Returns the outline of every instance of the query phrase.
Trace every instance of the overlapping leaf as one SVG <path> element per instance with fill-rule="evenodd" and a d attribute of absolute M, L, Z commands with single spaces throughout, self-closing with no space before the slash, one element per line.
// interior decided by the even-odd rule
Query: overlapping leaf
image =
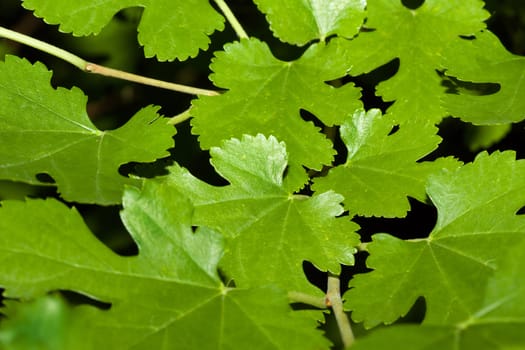
<path fill-rule="evenodd" d="M 222 255 L 222 240 L 218 234 L 208 230 L 198 230 L 193 234 L 190 224 L 192 207 L 184 198 L 170 187 L 150 181 L 146 183 L 142 191 L 131 187 L 125 194 L 123 217 L 124 222 L 139 247 L 139 255 L 134 257 L 121 257 L 112 252 L 91 234 L 76 211 L 54 200 L 5 201 L 0 208 L 0 256 L 0 286 L 5 288 L 4 296 L 16 298 L 32 298 L 56 289 L 74 291 L 111 304 L 111 308 L 105 311 L 89 306 L 78 307 L 72 316 L 75 323 L 68 335 L 66 349 L 99 349 L 103 348 L 136 349 L 227 349 L 233 346 L 258 349 L 315 349 L 328 347 L 327 341 L 312 326 L 310 318 L 292 312 L 289 307 L 286 293 L 273 287 L 250 289 L 232 289 L 223 285 L 216 272 L 217 264 Z"/>
<path fill-rule="evenodd" d="M 173 145 L 172 136 L 175 130 L 164 122 L 156 112 L 157 107 L 147 107 L 138 112 L 127 124 L 116 130 L 104 131 L 98 130 L 90 121 L 85 110 L 87 98 L 77 87 L 70 90 L 61 88 L 53 89 L 50 84 L 51 73 L 40 63 L 33 65 L 22 59 L 8 56 L 5 62 L 0 62 L 0 104 L 2 108 L 0 115 L 0 178 L 39 184 L 36 175 L 43 173 L 49 174 L 55 181 L 62 196 L 67 200 L 72 201 L 103 204 L 110 204 L 120 202 L 124 185 L 137 183 L 137 180 L 121 176 L 117 170 L 122 164 L 133 161 L 140 162 L 149 162 L 168 155 L 167 149 Z"/>
<path fill-rule="evenodd" d="M 373 242 L 368 245 L 369 257 L 366 264 L 375 271 L 354 277 L 350 283 L 351 288 L 345 295 L 355 321 L 364 321 L 368 328 L 382 322 L 390 323 L 407 312 L 418 297 L 425 297 L 427 308 L 425 322 L 435 324 L 460 322 L 476 312 L 484 298 L 484 291 L 487 281 L 497 267 L 497 261 L 508 248 L 522 241 L 525 236 L 525 218 L 516 214 L 525 204 L 525 161 L 516 161 L 513 151 L 489 155 L 481 153 L 474 162 L 454 171 L 447 171 L 430 177 L 427 191 L 438 210 L 438 218 L 435 228 L 427 239 L 404 241 L 386 234 L 373 235 Z"/>
<path fill-rule="evenodd" d="M 416 162 L 437 148 L 440 138 L 435 134 L 437 130 L 431 123 L 415 122 L 404 123 L 398 130 L 391 134 L 394 124 L 391 118 L 383 117 L 379 110 L 371 110 L 366 113 L 362 110 L 358 110 L 341 125 L 340 132 L 348 150 L 347 163 L 331 169 L 327 176 L 315 179 L 313 189 L 317 191 L 326 191 L 332 188 L 336 189 L 345 197 L 344 205 L 352 213 L 367 216 L 402 217 L 410 208 L 407 195 L 422 201 L 426 198 L 425 185 L 429 174 L 443 168 L 452 169 L 460 165 L 453 158 L 441 159 L 431 162 Z"/>
<path fill-rule="evenodd" d="M 455 40 L 448 49 L 450 53 L 443 64 L 447 70 L 446 74 L 457 78 L 463 81 L 478 83 L 499 83 L 499 91 L 485 95 L 479 95 L 463 93 L 457 94 L 449 94 L 443 97 L 443 104 L 447 111 L 454 116 L 459 117 L 463 120 L 477 124 L 500 124 L 520 121 L 525 119 L 525 101 L 523 97 L 525 93 L 525 57 L 512 54 L 506 50 L 495 35 L 487 31 L 479 34 L 472 40 Z M 461 55 L 451 55 L 459 50 L 461 50 Z"/>
<path fill-rule="evenodd" d="M 258 136 L 246 136 L 240 141 L 236 139 L 225 142 L 221 148 L 211 148 L 212 162 L 217 172 L 231 183 L 226 187 L 215 187 L 198 180 L 183 168 L 174 167 L 166 181 L 190 198 L 195 208 L 192 224 L 206 226 L 217 230 L 230 239 L 229 250 L 224 263 L 224 270 L 240 286 L 274 283 L 290 290 L 320 292 L 307 282 L 302 270 L 302 261 L 310 261 L 321 269 L 336 272 L 340 270 L 340 263 L 349 265 L 353 264 L 354 247 L 360 242 L 354 231 L 358 228 L 347 217 L 335 218 L 344 212 L 340 204 L 343 197 L 330 191 L 313 196 L 295 195 L 287 189 L 287 178 L 282 176 L 288 163 L 285 146 L 273 137 Z"/>
<path fill-rule="evenodd" d="M 372 333 L 369 337 L 357 342 L 352 349 L 363 350 L 401 349 L 414 350 L 434 350 L 451 349 L 466 350 L 521 349 L 525 343 L 525 335 L 523 331 L 525 324 L 525 246 L 521 244 L 511 250 L 497 269 L 496 273 L 488 282 L 488 288 L 486 296 L 473 313 L 458 323 L 449 325 L 397 326 Z"/>
<path fill-rule="evenodd" d="M 40 0 L 23 0 L 23 7 L 35 11 L 36 16 L 44 18 L 47 23 L 60 25 L 60 30 L 79 36 L 99 33 L 102 29 L 118 11 L 130 7 L 139 6 L 145 8 L 138 29 L 138 40 L 144 47 L 146 58 L 155 56 L 161 61 L 178 59 L 183 60 L 197 55 L 199 49 L 206 49 L 210 41 L 208 36 L 216 30 L 224 29 L 223 17 L 215 11 L 207 0 L 188 0 L 182 1 L 160 0 L 114 0 L 99 2 L 88 0 L 56 0 L 52 1 Z"/>
<path fill-rule="evenodd" d="M 224 51 L 217 53 L 211 67 L 214 73 L 211 77 L 216 86 L 230 89 L 220 96 L 207 97 L 203 96 L 194 101 L 192 126 L 194 133 L 199 135 L 201 147 L 208 148 L 219 145 L 222 140 L 234 137 L 239 138 L 244 134 L 254 134 L 261 133 L 275 136 L 286 143 L 292 164 L 304 165 L 310 168 L 320 169 L 322 165 L 330 163 L 334 153 L 330 142 L 312 123 L 302 121 L 300 114 L 301 109 L 309 111 L 327 125 L 337 124 L 342 121 L 345 114 L 361 106 L 359 91 L 350 84 L 336 88 L 324 82 L 342 77 L 350 67 L 343 40 L 334 39 L 328 44 L 321 43 L 313 45 L 296 61 L 284 62 L 275 58 L 266 44 L 256 39 L 251 39 L 226 45 Z"/>
<path fill-rule="evenodd" d="M 368 0 L 367 5 L 367 20 L 366 25 L 371 31 L 362 33 L 355 39 L 350 42 L 350 61 L 352 65 L 352 76 L 368 72 L 397 58 L 399 59 L 399 68 L 394 76 L 378 85 L 377 92 L 385 101 L 396 101 L 388 110 L 396 120 L 401 121 L 408 119 L 439 121 L 447 112 L 440 106 L 440 97 L 444 91 L 441 85 L 441 79 L 436 71 L 441 67 L 442 53 L 450 41 L 461 35 L 470 35 L 485 27 L 483 22 L 489 15 L 483 8 L 483 1 L 477 0 L 426 0 L 419 8 L 412 10 L 403 6 L 401 1 L 383 0 Z M 461 50 L 454 52 L 454 57 L 461 55 Z"/>
<path fill-rule="evenodd" d="M 345 0 L 333 1 L 311 0 L 290 0 L 286 1 L 274 0 L 254 0 L 260 10 L 266 14 L 272 30 L 275 35 L 283 41 L 299 45 L 303 45 L 310 41 L 317 39 L 323 41 L 329 36 L 335 34 L 349 38 L 356 35 L 364 20 L 366 0 Z"/>

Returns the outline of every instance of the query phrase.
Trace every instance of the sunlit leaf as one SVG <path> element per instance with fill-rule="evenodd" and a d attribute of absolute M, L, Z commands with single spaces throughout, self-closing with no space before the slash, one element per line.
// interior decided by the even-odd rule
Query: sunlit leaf
<path fill-rule="evenodd" d="M 182 1 L 160 0 L 114 0 L 99 2 L 94 2 L 90 0 L 55 0 L 51 1 L 41 0 L 23 0 L 23 6 L 30 10 L 34 10 L 37 17 L 42 17 L 49 24 L 60 24 L 61 31 L 81 36 L 99 33 L 110 21 L 113 16 L 119 11 L 126 8 L 137 6 L 143 7 L 144 11 L 138 29 L 138 40 L 144 47 L 146 58 L 155 56 L 162 61 L 178 59 L 183 60 L 197 55 L 200 49 L 206 49 L 210 42 L 209 36 L 216 30 L 224 29 L 223 17 L 215 11 L 207 0 L 188 0 Z"/>
<path fill-rule="evenodd" d="M 353 265 L 355 248 L 359 241 L 355 232 L 357 225 L 351 222 L 348 217 L 337 218 L 345 212 L 340 203 L 344 198 L 330 190 L 313 196 L 295 195 L 286 188 L 287 177 L 283 177 L 287 162 L 286 148 L 273 137 L 255 136 L 246 136 L 241 140 L 234 139 L 226 142 L 220 147 L 211 148 L 212 162 L 217 172 L 230 182 L 229 186 L 215 187 L 203 182 L 191 175 L 185 168 L 173 167 L 166 181 L 189 197 L 195 207 L 192 224 L 216 229 L 229 239 L 229 248 L 225 258 L 225 270 L 239 286 L 273 283 L 290 290 L 320 292 L 307 281 L 303 273 L 303 261 L 310 261 L 322 270 L 340 272 L 340 264 Z"/>
<path fill-rule="evenodd" d="M 376 234 L 367 246 L 370 255 L 367 259 L 367 265 L 373 272 L 355 276 L 350 283 L 351 289 L 346 293 L 347 305 L 353 312 L 352 317 L 357 321 L 365 321 L 365 326 L 372 327 L 382 322 L 391 323 L 408 311 L 418 297 L 424 297 L 427 307 L 425 322 L 433 324 L 456 323 L 474 314 L 484 299 L 487 281 L 493 274 L 501 258 L 509 248 L 525 239 L 525 218 L 515 214 L 525 203 L 524 187 L 525 161 L 516 161 L 514 152 L 480 154 L 475 161 L 455 171 L 446 171 L 430 177 L 426 190 L 438 210 L 437 224 L 428 238 L 409 241 L 402 240 L 387 234 Z"/>
<path fill-rule="evenodd" d="M 90 120 L 86 112 L 87 97 L 76 87 L 69 90 L 62 88 L 53 89 L 50 85 L 51 73 L 40 63 L 33 65 L 26 61 L 9 55 L 4 62 L 0 62 L 0 106 L 0 160 L 0 178 L 36 184 L 41 184 L 46 179 L 36 175 L 45 174 L 51 176 L 63 198 L 69 201 L 104 204 L 120 203 L 125 184 L 137 184 L 138 180 L 119 175 L 119 166 L 129 162 L 149 162 L 168 155 L 167 149 L 173 146 L 172 135 L 176 132 L 156 113 L 158 107 L 145 107 L 123 126 L 115 130 L 102 131 L 96 128 Z"/>

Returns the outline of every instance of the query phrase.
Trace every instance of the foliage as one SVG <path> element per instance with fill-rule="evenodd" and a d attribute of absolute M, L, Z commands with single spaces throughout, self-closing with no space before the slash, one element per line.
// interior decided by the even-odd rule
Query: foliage
<path fill-rule="evenodd" d="M 461 80 L 476 83 L 483 83 L 490 82 L 498 85 L 498 91 L 492 94 L 480 96 L 476 94 L 464 94 L 460 96 L 451 94 L 447 95 L 443 100 L 445 106 L 450 113 L 472 123 L 485 125 L 509 123 L 524 120 L 524 101 L 518 97 L 523 95 L 525 88 L 523 81 L 523 73 L 525 65 L 525 61 L 522 57 L 508 53 L 497 38 L 489 32 L 481 32 L 474 41 L 462 40 L 450 45 L 448 51 L 457 52 L 459 43 L 461 43 L 462 56 L 453 60 L 449 59 L 445 62 L 448 74 Z M 503 105 L 501 101 L 507 101 Z"/>
<path fill-rule="evenodd" d="M 301 109 L 309 111 L 327 125 L 340 124 L 342 115 L 340 110 L 351 111 L 361 106 L 359 99 L 360 92 L 350 84 L 337 88 L 324 84 L 324 82 L 342 77 L 350 67 L 347 59 L 343 40 L 334 40 L 327 44 L 321 43 L 310 46 L 300 59 L 290 62 L 282 62 L 273 57 L 267 45 L 256 39 L 252 39 L 226 45 L 224 51 L 217 54 L 211 66 L 214 72 L 210 77 L 216 86 L 230 89 L 219 97 L 201 97 L 193 103 L 193 132 L 199 135 L 201 147 L 207 148 L 218 144 L 222 140 L 234 137 L 240 138 L 244 134 L 266 133 L 286 142 L 292 162 L 319 170 L 323 164 L 330 164 L 334 153 L 331 143 L 315 126 L 302 120 L 300 114 Z M 305 145 L 301 139 L 297 139 L 298 134 L 311 140 L 311 144 Z M 231 115 L 231 118 L 217 118 L 216 115 Z"/>
<path fill-rule="evenodd" d="M 199 49 L 205 49 L 209 43 L 208 36 L 216 30 L 222 30 L 224 25 L 222 16 L 214 10 L 206 0 L 191 0 L 174 3 L 169 0 L 127 1 L 111 1 L 105 2 L 101 5 L 87 0 L 72 2 L 65 0 L 51 2 L 39 0 L 23 0 L 23 7 L 34 11 L 35 15 L 44 19 L 47 23 L 60 24 L 60 31 L 71 33 L 77 36 L 82 36 L 99 33 L 119 10 L 135 6 L 140 6 L 145 8 L 138 30 L 138 39 L 144 50 L 146 57 L 156 56 L 159 60 L 173 60 L 177 58 L 183 60 L 197 55 Z M 198 13 L 198 16 L 188 16 L 188 13 Z"/>
<path fill-rule="evenodd" d="M 443 168 L 453 168 L 459 165 L 453 158 L 439 159 L 432 162 L 416 162 L 439 146 L 440 139 L 435 133 L 437 129 L 430 123 L 411 122 L 404 124 L 392 134 L 394 126 L 392 119 L 383 117 L 378 109 L 372 109 L 367 113 L 359 109 L 340 126 L 341 137 L 347 148 L 348 153 L 346 162 L 331 169 L 327 176 L 315 179 L 313 188 L 317 191 L 338 188 L 345 198 L 345 207 L 356 214 L 368 216 L 403 217 L 409 209 L 408 196 L 424 201 L 426 197 L 424 187 L 429 174 Z"/>
<path fill-rule="evenodd" d="M 483 287 L 486 291 L 483 296 L 477 298 L 468 314 L 454 322 L 449 322 L 438 325 L 428 325 L 421 327 L 410 325 L 400 325 L 380 330 L 364 340 L 356 344 L 355 349 L 364 349 L 369 350 L 391 348 L 401 348 L 413 350 L 420 349 L 436 350 L 441 349 L 478 349 L 482 350 L 497 349 L 518 349 L 523 347 L 525 340 L 523 329 L 525 311 L 523 307 L 524 291 L 523 284 L 524 280 L 524 244 L 522 243 L 511 249 L 498 268 L 498 273 L 490 277 Z"/>
<path fill-rule="evenodd" d="M 254 137 L 246 136 L 240 141 L 235 139 L 225 142 L 222 148 L 213 148 L 211 161 L 217 172 L 229 181 L 230 185 L 217 188 L 197 180 L 183 168 L 173 168 L 168 179 L 171 185 L 190 198 L 195 209 L 192 224 L 212 228 L 230 239 L 229 251 L 224 260 L 225 268 L 239 286 L 272 283 L 284 288 L 296 291 L 315 293 L 315 289 L 302 277 L 302 261 L 307 260 L 324 270 L 328 270 L 338 274 L 340 270 L 340 264 L 353 265 L 354 247 L 360 242 L 355 232 L 357 226 L 345 217 L 336 218 L 344 213 L 340 203 L 343 198 L 332 191 L 315 194 L 311 197 L 295 195 L 282 178 L 287 159 L 286 148 L 273 137 L 267 140 L 261 134 Z"/>
<path fill-rule="evenodd" d="M 511 4 L 476 1 L 315 0 L 228 2 L 147 0 L 98 2 L 23 0 L 22 5 L 34 22 L 36 16 L 75 36 L 103 33 L 82 39 L 54 35 L 57 29 L 37 22 L 55 40 L 103 62 L 201 85 L 215 90 L 188 100 L 173 92 L 165 93 L 73 77 L 46 57 L 5 45 L 1 51 L 11 52 L 0 65 L 0 286 L 3 290 L 0 344 L 5 349 L 322 349 L 348 347 L 354 349 L 515 349 L 523 347 L 525 262 L 524 248 L 525 164 L 521 157 L 525 106 L 522 100 L 524 57 L 508 51 L 488 18 L 495 5 L 508 15 Z M 135 24 L 145 57 L 131 56 Z M 119 225 L 104 225 L 103 215 L 113 209 L 120 210 Z M 396 225 L 435 207 L 437 218 L 424 214 L 399 232 Z M 245 37 L 228 4 L 247 30 L 258 35 Z M 226 18 L 240 39 L 229 30 L 210 36 L 224 29 Z M 18 6 L 5 6 L 5 12 L 14 13 Z M 351 317 L 355 340 L 345 317 Z M 106 104 L 112 112 L 104 119 Z M 95 101 L 90 96 L 108 96 Z"/>
<path fill-rule="evenodd" d="M 187 200 L 168 184 L 150 181 L 142 189 L 130 188 L 124 196 L 122 219 L 139 247 L 139 255 L 131 258 L 119 257 L 94 237 L 85 226 L 78 212 L 53 199 L 26 201 L 4 201 L 0 214 L 3 262 L 1 269 L 7 297 L 33 297 L 55 289 L 76 291 L 113 304 L 108 312 L 86 307 L 75 310 L 75 325 L 69 331 L 67 348 L 101 347 L 166 348 L 174 347 L 212 349 L 226 347 L 230 344 L 245 344 L 255 341 L 264 348 L 301 349 L 312 344 L 319 346 L 326 343 L 318 332 L 310 332 L 310 318 L 294 314 L 288 309 L 286 295 L 283 291 L 270 286 L 251 289 L 229 288 L 221 282 L 217 273 L 217 264 L 223 253 L 222 236 L 205 229 L 193 233 L 190 224 L 192 210 Z M 32 221 L 20 219 L 24 212 L 32 212 Z M 207 324 L 205 337 L 201 336 L 201 324 Z M 85 345 L 84 337 L 92 340 Z"/>
<path fill-rule="evenodd" d="M 525 220 L 515 214 L 523 205 L 525 198 L 520 194 L 525 170 L 523 161 L 517 161 L 511 152 L 488 154 L 481 153 L 475 161 L 453 172 L 447 171 L 431 176 L 427 185 L 427 193 L 437 207 L 438 217 L 436 225 L 428 238 L 409 242 L 383 234 L 374 235 L 373 242 L 368 245 L 370 256 L 366 264 L 375 271 L 355 277 L 351 282 L 352 289 L 347 292 L 348 305 L 354 312 L 354 319 L 365 322 L 365 326 L 374 326 L 380 322 L 391 323 L 407 312 L 418 296 L 424 296 L 427 304 L 425 323 L 449 323 L 473 314 L 473 305 L 479 305 L 486 282 L 498 265 L 498 258 L 505 255 L 507 249 L 522 240 Z"/>
<path fill-rule="evenodd" d="M 9 55 L 4 62 L 0 63 L 0 73 L 3 77 L 0 92 L 0 102 L 3 106 L 0 121 L 0 135 L 5 147 L 1 150 L 2 165 L 0 172 L 0 178 L 34 183 L 41 183 L 35 175 L 45 173 L 53 177 L 63 198 L 69 201 L 88 203 L 110 204 L 120 202 L 124 185 L 138 182 L 118 174 L 119 166 L 130 161 L 147 162 L 168 155 L 166 151 L 173 143 L 170 139 L 174 131 L 163 123 L 156 111 L 158 107 L 147 107 L 138 112 L 126 125 L 116 130 L 100 131 L 91 122 L 85 111 L 86 97 L 77 87 L 69 91 L 62 88 L 54 89 L 49 86 L 50 73 L 43 65 L 38 63 L 33 66 L 26 61 Z M 69 169 L 75 169 L 75 173 L 69 176 Z"/>

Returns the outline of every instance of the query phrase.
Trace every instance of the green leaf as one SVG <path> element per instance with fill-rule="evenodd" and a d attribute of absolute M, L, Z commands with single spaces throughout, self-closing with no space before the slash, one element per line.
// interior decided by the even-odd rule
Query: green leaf
<path fill-rule="evenodd" d="M 96 128 L 88 118 L 85 108 L 87 98 L 77 87 L 70 90 L 62 88 L 55 89 L 50 86 L 51 73 L 40 62 L 33 65 L 26 61 L 9 55 L 4 62 L 0 62 L 0 104 L 2 108 L 0 116 L 0 178 L 36 184 L 42 184 L 35 175 L 45 173 L 54 179 L 63 198 L 69 201 L 104 204 L 120 203 L 124 185 L 129 184 L 137 184 L 138 180 L 121 176 L 117 170 L 122 164 L 130 162 L 150 162 L 170 154 L 166 150 L 174 144 L 171 137 L 175 132 L 174 128 L 167 125 L 156 112 L 159 107 L 147 107 L 138 112 L 128 123 L 116 130 L 102 131 Z"/>
<path fill-rule="evenodd" d="M 489 155 L 481 153 L 474 162 L 454 171 L 446 171 L 430 177 L 426 190 L 438 209 L 438 219 L 435 227 L 428 238 L 409 241 L 404 241 L 386 234 L 376 234 L 367 246 L 370 255 L 366 264 L 374 271 L 356 276 L 350 282 L 351 289 L 346 293 L 347 306 L 353 311 L 353 320 L 364 321 L 367 328 L 382 323 L 391 323 L 408 311 L 418 297 L 425 297 L 427 308 L 425 322 L 442 324 L 458 322 L 473 314 L 484 297 L 485 285 L 497 266 L 497 259 L 501 258 L 508 248 L 524 240 L 525 218 L 515 214 L 525 203 L 524 189 L 525 161 L 516 161 L 513 151 Z"/>
<path fill-rule="evenodd" d="M 444 92 L 440 77 L 436 71 L 441 68 L 442 55 L 446 46 L 459 35 L 470 35 L 484 28 L 484 21 L 490 14 L 483 9 L 484 2 L 480 0 L 426 0 L 419 8 L 412 10 L 403 6 L 401 1 L 383 0 L 368 0 L 367 5 L 367 18 L 366 27 L 371 30 L 362 33 L 349 43 L 350 59 L 352 66 L 351 75 L 357 75 L 369 72 L 395 59 L 399 59 L 399 67 L 394 76 L 378 85 L 376 91 L 385 101 L 396 101 L 388 110 L 398 122 L 410 119 L 438 122 L 447 112 L 441 107 L 440 98 Z M 462 54 L 460 50 L 454 52 L 453 58 Z"/>
<path fill-rule="evenodd" d="M 321 269 L 340 273 L 340 264 L 353 265 L 354 247 L 360 242 L 355 232 L 357 226 L 346 217 L 336 218 L 344 213 L 341 206 L 342 196 L 330 191 L 313 196 L 295 195 L 287 189 L 287 178 L 283 176 L 287 163 L 286 147 L 272 136 L 267 139 L 262 135 L 255 136 L 244 136 L 242 140 L 234 139 L 224 142 L 222 148 L 211 148 L 212 162 L 217 172 L 230 182 L 229 186 L 215 187 L 196 179 L 185 169 L 173 166 L 166 181 L 190 198 L 195 208 L 192 224 L 217 230 L 230 240 L 227 254 L 223 263 L 225 272 L 234 279 L 238 287 L 265 284 L 276 284 L 289 290 L 319 293 L 305 278 L 302 267 L 303 261 L 310 261 Z"/>
<path fill-rule="evenodd" d="M 465 350 L 522 349 L 525 342 L 525 335 L 523 331 L 525 323 L 525 246 L 523 243 L 511 249 L 498 268 L 494 276 L 488 280 L 488 288 L 484 299 L 470 315 L 459 322 L 447 325 L 395 326 L 373 332 L 363 339 L 359 339 L 351 349 L 360 350 L 404 349 L 411 350 L 435 350 L 450 349 Z"/>
<path fill-rule="evenodd" d="M 0 346 L 2 349 L 31 350 L 35 349 L 44 350 L 52 350 L 63 349 L 70 311 L 63 300 L 55 296 L 46 296 L 30 303 L 21 303 L 16 301 L 8 300 L 3 301 L 4 306 L 0 310 L 7 318 L 2 321 L 0 329 Z"/>
<path fill-rule="evenodd" d="M 356 34 L 364 21 L 366 1 L 362 0 L 346 0 L 330 1 L 308 0 L 290 0 L 286 1 L 274 0 L 254 0 L 258 7 L 267 17 L 274 35 L 283 41 L 294 44 L 303 45 L 313 40 L 317 39 L 324 41 L 327 37 L 335 34 L 344 37 L 350 38 Z"/>
<path fill-rule="evenodd" d="M 224 30 L 224 18 L 214 10 L 207 0 L 188 0 L 182 1 L 160 0 L 111 0 L 102 2 L 94 2 L 90 0 L 56 0 L 52 1 L 40 0 L 23 0 L 23 6 L 27 9 L 35 11 L 35 16 L 43 18 L 48 24 L 59 24 L 61 31 L 73 34 L 77 36 L 84 36 L 92 34 L 98 34 L 117 12 L 123 9 L 136 6 L 144 7 L 144 12 L 138 28 L 138 39 L 140 44 L 144 46 L 145 57 L 151 57 L 155 56 L 161 61 L 171 61 L 175 59 L 183 60 L 197 55 L 199 49 L 206 49 L 210 42 L 209 36 L 216 30 Z"/>
<path fill-rule="evenodd" d="M 311 324 L 311 319 L 290 310 L 286 292 L 274 287 L 247 289 L 233 289 L 222 285 L 216 270 L 223 249 L 221 236 L 212 231 L 203 229 L 193 233 L 190 224 L 192 207 L 174 188 L 146 180 L 143 191 L 129 187 L 124 196 L 123 221 L 139 247 L 139 255 L 132 257 L 121 257 L 112 252 L 89 232 L 78 213 L 55 200 L 4 201 L 0 210 L 0 252 L 3 260 L 0 269 L 0 285 L 5 288 L 5 296 L 11 298 L 32 298 L 52 290 L 65 290 L 74 291 L 111 304 L 110 310 L 100 310 L 91 306 L 79 306 L 73 314 L 74 320 L 66 349 L 98 349 L 102 348 L 137 349 L 226 349 L 235 346 L 258 349 L 307 349 L 326 348 L 330 345 Z"/>
<path fill-rule="evenodd" d="M 484 149 L 488 148 L 499 142 L 508 135 L 512 128 L 512 124 L 503 124 L 501 125 L 468 125 L 466 130 L 465 137 L 465 141 L 471 151 L 474 152 Z"/>
<path fill-rule="evenodd" d="M 366 216 L 403 217 L 410 208 L 407 195 L 422 201 L 426 199 L 425 185 L 429 175 L 442 168 L 453 169 L 458 167 L 459 163 L 451 158 L 439 159 L 432 162 L 417 162 L 437 148 L 440 138 L 435 134 L 437 130 L 431 123 L 415 122 L 404 123 L 393 133 L 394 123 L 391 118 L 383 117 L 378 109 L 373 109 L 367 112 L 359 109 L 341 125 L 340 132 L 348 151 L 346 163 L 331 169 L 326 177 L 315 178 L 313 189 L 320 192 L 335 188 L 345 197 L 344 205 L 351 213 Z"/>
<path fill-rule="evenodd" d="M 230 89 L 222 95 L 210 97 L 202 96 L 193 102 L 192 116 L 193 133 L 197 134 L 202 147 L 206 149 L 219 145 L 222 140 L 234 137 L 239 138 L 244 134 L 255 134 L 260 133 L 276 136 L 279 140 L 286 141 L 292 165 L 303 165 L 315 169 L 320 169 L 322 165 L 330 163 L 334 153 L 331 142 L 312 123 L 302 121 L 299 110 L 303 109 L 313 114 L 326 125 L 333 125 L 341 122 L 346 111 L 352 111 L 360 107 L 359 92 L 352 83 L 336 88 L 324 82 L 343 77 L 351 66 L 347 59 L 343 40 L 335 39 L 328 44 L 321 43 L 312 45 L 297 61 L 284 62 L 274 58 L 266 44 L 256 39 L 251 39 L 226 45 L 223 52 L 218 52 L 211 66 L 214 73 L 210 76 L 216 86 Z"/>
<path fill-rule="evenodd" d="M 499 91 L 486 95 L 478 95 L 462 93 L 458 94 L 450 94 L 443 96 L 443 105 L 449 113 L 465 121 L 477 124 L 501 124 L 522 121 L 525 117 L 525 101 L 522 97 L 525 93 L 525 86 L 523 82 L 525 73 L 525 58 L 512 54 L 505 49 L 496 36 L 488 31 L 484 31 L 471 40 L 462 39 L 454 41 L 448 49 L 451 53 L 442 65 L 447 69 L 446 74 L 462 81 L 477 83 L 498 83 Z M 451 55 L 459 50 L 461 50 L 461 55 Z"/>

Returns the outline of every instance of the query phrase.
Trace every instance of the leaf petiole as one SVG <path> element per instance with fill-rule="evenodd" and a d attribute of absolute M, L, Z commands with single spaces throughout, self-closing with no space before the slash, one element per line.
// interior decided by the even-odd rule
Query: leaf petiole
<path fill-rule="evenodd" d="M 344 310 L 340 290 L 340 281 L 339 277 L 331 274 L 329 274 L 328 278 L 328 282 L 326 298 L 333 311 L 341 336 L 342 341 L 345 348 L 350 347 L 354 342 L 354 337 L 350 322 Z"/>
<path fill-rule="evenodd" d="M 292 291 L 290 291 L 289 293 L 288 291 L 288 296 L 290 303 L 298 303 L 307 304 L 315 307 L 321 309 L 325 309 L 328 307 L 327 302 L 325 297 L 320 297 L 304 293 Z"/>
<path fill-rule="evenodd" d="M 173 83 L 151 78 L 142 76 L 127 72 L 103 66 L 88 62 L 86 64 L 84 71 L 105 76 L 116 78 L 138 83 L 143 85 L 147 85 L 169 90 L 180 92 L 188 94 L 198 95 L 215 96 L 221 94 L 216 91 L 198 88 L 180 84 Z"/>
<path fill-rule="evenodd" d="M 214 0 L 217 5 L 221 10 L 228 21 L 240 39 L 248 39 L 249 37 L 235 16 L 224 0 Z"/>
<path fill-rule="evenodd" d="M 85 67 L 88 62 L 81 58 L 69 52 L 50 44 L 15 31 L 10 30 L 6 28 L 0 26 L 0 37 L 1 37 L 26 45 L 34 48 L 40 51 L 50 54 L 63 60 L 69 63 L 82 70 L 85 70 Z"/>
<path fill-rule="evenodd" d="M 59 58 L 86 72 L 112 77 L 137 83 L 189 94 L 210 96 L 219 95 L 219 92 L 211 90 L 197 88 L 185 85 L 173 83 L 146 77 L 107 67 L 88 62 L 80 57 L 60 48 L 42 41 L 6 28 L 0 26 L 0 37 L 15 41 L 31 47 Z"/>
<path fill-rule="evenodd" d="M 172 125 L 176 125 L 181 123 L 187 120 L 191 117 L 191 112 L 190 114 L 191 108 L 191 107 L 181 113 L 173 117 L 168 120 L 168 124 Z"/>

